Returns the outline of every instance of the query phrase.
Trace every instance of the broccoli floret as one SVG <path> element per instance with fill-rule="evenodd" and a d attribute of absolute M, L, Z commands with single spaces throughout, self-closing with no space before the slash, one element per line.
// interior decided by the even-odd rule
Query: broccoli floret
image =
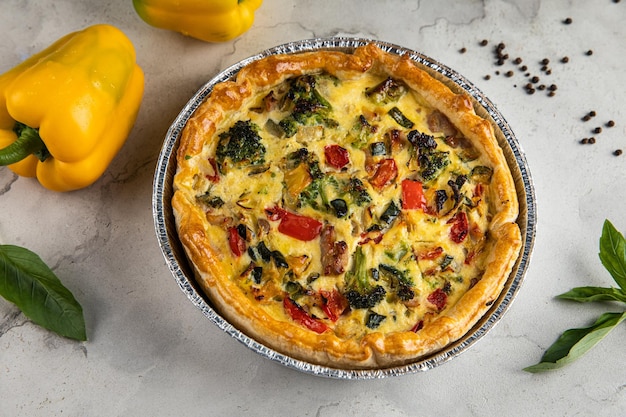
<path fill-rule="evenodd" d="M 418 160 L 420 167 L 420 176 L 427 182 L 433 180 L 439 176 L 450 163 L 450 160 L 448 152 L 438 151 L 428 151 L 419 153 Z"/>
<path fill-rule="evenodd" d="M 330 127 L 336 127 L 337 123 L 329 118 L 332 108 L 331 104 L 316 90 L 316 77 L 309 75 L 306 75 L 293 79 L 290 84 L 290 89 L 284 96 L 281 108 L 286 110 L 290 110 L 291 114 L 279 122 L 279 125 L 283 130 L 288 138 L 295 135 L 300 125 L 324 125 Z"/>
<path fill-rule="evenodd" d="M 301 204 L 309 206 L 317 210 L 335 212 L 335 211 L 328 196 L 327 190 L 330 188 L 338 189 L 338 183 L 336 178 L 330 175 L 322 175 L 314 179 L 300 194 L 299 199 Z M 315 167 L 318 165 L 314 165 L 313 170 L 315 173 Z"/>
<path fill-rule="evenodd" d="M 367 191 L 363 183 L 360 179 L 356 178 L 350 178 L 344 188 L 344 192 L 348 194 L 351 198 L 352 202 L 358 206 L 362 206 L 371 203 L 371 197 Z"/>
<path fill-rule="evenodd" d="M 219 169 L 222 173 L 228 170 L 229 165 L 239 167 L 243 167 L 251 165 L 258 165 L 264 163 L 266 150 L 264 146 L 261 142 L 261 138 L 258 132 L 259 128 L 249 120 L 247 121 L 238 121 L 226 132 L 220 133 L 216 153 L 216 161 Z"/>
<path fill-rule="evenodd" d="M 351 144 L 355 148 L 359 149 L 363 149 L 367 144 L 372 137 L 377 131 L 377 127 L 370 124 L 364 115 L 360 115 L 357 119 L 353 126 L 351 130 L 351 134 L 354 139 Z"/>
<path fill-rule="evenodd" d="M 438 151 L 436 149 L 438 145 L 433 136 L 415 130 L 411 130 L 407 136 L 407 138 L 417 151 L 418 155 L 417 159 L 420 167 L 419 173 L 425 182 L 431 181 L 438 177 L 451 162 L 448 152 Z"/>
<path fill-rule="evenodd" d="M 351 270 L 347 272 L 345 277 L 346 281 L 346 290 L 343 294 L 348 300 L 351 307 L 357 309 L 365 309 L 374 307 L 385 297 L 386 291 L 382 286 L 372 283 L 371 275 L 367 269 L 365 255 L 359 245 L 353 256 L 353 266 Z"/>

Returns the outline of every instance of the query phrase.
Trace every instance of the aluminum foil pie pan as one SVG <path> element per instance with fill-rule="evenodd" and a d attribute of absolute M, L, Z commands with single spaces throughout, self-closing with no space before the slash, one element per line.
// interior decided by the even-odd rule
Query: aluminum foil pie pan
<path fill-rule="evenodd" d="M 333 37 L 292 42 L 277 46 L 245 59 L 224 70 L 203 85 L 185 105 L 168 130 L 158 159 L 153 183 L 152 208 L 157 238 L 165 260 L 179 287 L 191 302 L 216 326 L 260 355 L 286 366 L 309 374 L 339 379 L 372 379 L 421 372 L 438 366 L 463 353 L 487 333 L 503 316 L 518 292 L 528 266 L 533 248 L 536 231 L 536 207 L 534 187 L 525 156 L 510 126 L 489 99 L 470 82 L 454 70 L 418 52 L 396 45 L 371 39 L 342 37 Z M 243 67 L 252 62 L 273 54 L 288 54 L 326 49 L 352 52 L 355 48 L 372 42 L 388 52 L 408 56 L 435 77 L 457 92 L 464 91 L 472 97 L 477 114 L 492 121 L 496 129 L 496 135 L 513 175 L 520 206 L 518 222 L 522 235 L 523 244 L 520 255 L 499 297 L 487 312 L 465 336 L 441 350 L 407 365 L 379 369 L 351 370 L 317 365 L 293 358 L 271 349 L 255 340 L 236 328 L 218 313 L 195 280 L 194 275 L 177 235 L 171 204 L 173 193 L 173 178 L 176 171 L 176 152 L 182 131 L 188 121 L 216 84 L 231 78 Z"/>

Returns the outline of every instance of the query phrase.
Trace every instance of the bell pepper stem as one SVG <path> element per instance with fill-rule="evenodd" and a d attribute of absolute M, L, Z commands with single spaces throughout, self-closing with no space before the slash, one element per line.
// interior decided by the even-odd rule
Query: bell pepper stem
<path fill-rule="evenodd" d="M 0 166 L 6 166 L 18 162 L 31 155 L 36 155 L 42 162 L 50 155 L 46 147 L 39 134 L 38 129 L 32 128 L 17 121 L 13 130 L 18 136 L 17 140 L 4 148 L 0 149 Z"/>

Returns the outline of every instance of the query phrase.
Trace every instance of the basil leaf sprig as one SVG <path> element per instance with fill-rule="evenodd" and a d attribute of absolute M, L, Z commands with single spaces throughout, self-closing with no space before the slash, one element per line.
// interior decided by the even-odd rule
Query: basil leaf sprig
<path fill-rule="evenodd" d="M 65 337 L 82 341 L 86 340 L 85 323 L 81 306 L 70 291 L 65 287 L 54 273 L 42 260 L 37 254 L 25 248 L 12 245 L 0 245 L 0 295 L 17 306 L 25 315 L 38 325 Z"/>
<path fill-rule="evenodd" d="M 619 288 L 595 287 L 591 286 L 574 288 L 567 292 L 557 296 L 557 298 L 581 302 L 620 302 L 626 304 L 626 239 L 609 221 L 605 220 L 600 241 L 600 250 L 599 255 L 601 262 L 617 284 Z M 525 371 L 535 373 L 547 371 L 562 367 L 576 360 L 598 343 L 623 321 L 626 319 L 626 311 L 620 312 L 608 312 L 603 314 L 589 327 L 566 330 L 545 352 L 540 362 L 534 365 L 524 368 Z"/>

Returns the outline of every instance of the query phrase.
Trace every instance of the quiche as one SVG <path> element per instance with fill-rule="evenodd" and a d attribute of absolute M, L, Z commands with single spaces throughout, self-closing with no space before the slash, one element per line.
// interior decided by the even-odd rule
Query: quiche
<path fill-rule="evenodd" d="M 242 332 L 278 352 L 309 363 L 344 369 L 382 369 L 414 362 L 436 352 L 467 334 L 498 298 L 519 254 L 522 239 L 516 220 L 520 211 L 513 179 L 490 122 L 478 116 L 468 95 L 454 92 L 406 56 L 389 53 L 372 43 L 348 52 L 325 50 L 267 56 L 245 65 L 232 79 L 217 84 L 188 120 L 180 136 L 172 202 L 177 233 L 199 284 L 219 313 Z"/>

